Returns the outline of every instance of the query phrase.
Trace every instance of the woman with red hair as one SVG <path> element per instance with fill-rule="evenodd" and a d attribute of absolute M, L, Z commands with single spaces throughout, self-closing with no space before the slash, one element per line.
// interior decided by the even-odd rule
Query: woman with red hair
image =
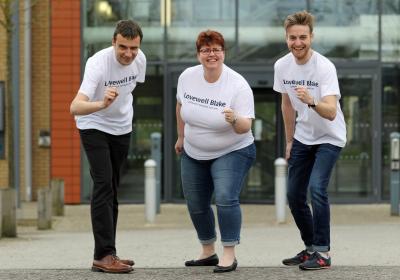
<path fill-rule="evenodd" d="M 224 64 L 225 52 L 225 44 L 223 36 L 219 32 L 209 30 L 199 33 L 196 43 L 199 65 L 187 68 L 180 76 L 178 81 L 176 110 L 178 137 L 175 147 L 176 153 L 181 156 L 181 175 L 183 191 L 187 204 L 190 216 L 203 249 L 198 259 L 184 262 L 186 266 L 215 266 L 214 273 L 234 271 L 238 265 L 235 255 L 235 246 L 240 242 L 241 214 L 239 198 L 244 181 L 249 169 L 254 161 L 256 152 L 251 127 L 254 116 L 254 100 L 251 88 L 242 76 Z M 214 214 L 211 205 L 213 194 L 215 199 L 220 235 L 223 248 L 223 253 L 220 259 L 215 252 L 216 235 Z"/>

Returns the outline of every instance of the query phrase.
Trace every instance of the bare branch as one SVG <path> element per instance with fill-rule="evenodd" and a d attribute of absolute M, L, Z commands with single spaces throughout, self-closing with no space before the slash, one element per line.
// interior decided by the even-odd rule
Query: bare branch
<path fill-rule="evenodd" d="M 7 26 L 5 22 L 1 20 L 0 21 L 0 25 L 3 26 L 7 31 Z"/>
<path fill-rule="evenodd" d="M 6 32 L 10 32 L 12 28 L 12 23 L 11 19 L 12 17 L 12 13 L 11 4 L 12 0 L 4 0 L 0 1 L 0 9 L 3 15 L 3 20 L 0 20 L 0 25 L 4 27 L 6 31 Z"/>
<path fill-rule="evenodd" d="M 2 12 L 4 20 L 6 18 L 6 5 L 5 1 L 0 1 L 0 11 Z M 0 20 L 0 24 L 5 27 L 5 21 L 3 20 Z"/>
<path fill-rule="evenodd" d="M 26 11 L 27 9 L 31 9 L 37 4 L 39 0 L 32 0 L 29 8 L 23 8 L 22 11 Z"/>

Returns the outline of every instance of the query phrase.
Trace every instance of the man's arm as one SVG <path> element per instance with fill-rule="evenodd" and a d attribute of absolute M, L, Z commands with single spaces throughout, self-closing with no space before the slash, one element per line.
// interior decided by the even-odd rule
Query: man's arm
<path fill-rule="evenodd" d="M 322 117 L 331 121 L 335 119 L 337 111 L 337 99 L 336 95 L 329 95 L 324 97 L 317 103 L 319 104 L 312 107 L 310 108 L 312 108 Z"/>
<path fill-rule="evenodd" d="M 312 105 L 312 107 L 321 117 L 329 120 L 332 121 L 335 119 L 337 110 L 337 99 L 336 95 L 329 95 L 324 97 L 315 104 L 314 98 L 309 93 L 306 87 L 297 87 L 296 90 L 296 94 L 299 99 L 304 103 L 308 105 Z"/>
<path fill-rule="evenodd" d="M 286 145 L 286 153 L 285 158 L 288 159 L 290 158 L 290 153 L 294 137 L 295 126 L 296 112 L 292 106 L 289 96 L 285 93 L 282 93 L 282 101 L 281 106 L 285 129 Z"/>
<path fill-rule="evenodd" d="M 115 87 L 108 87 L 104 95 L 104 99 L 100 101 L 89 101 L 89 99 L 84 93 L 78 92 L 76 96 L 72 102 L 70 106 L 70 113 L 73 115 L 87 115 L 101 110 L 111 105 L 114 101 L 117 98 L 118 94 Z"/>

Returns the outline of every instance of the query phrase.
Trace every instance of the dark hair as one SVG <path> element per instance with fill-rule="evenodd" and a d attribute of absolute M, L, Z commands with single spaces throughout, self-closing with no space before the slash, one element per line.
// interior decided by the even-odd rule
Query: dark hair
<path fill-rule="evenodd" d="M 122 37 L 132 39 L 137 37 L 139 35 L 140 39 L 141 42 L 143 38 L 143 34 L 139 24 L 132 20 L 121 20 L 117 22 L 113 37 L 114 41 L 119 33 Z"/>
<path fill-rule="evenodd" d="M 294 25 L 308 25 L 311 33 L 313 32 L 314 18 L 314 16 L 310 13 L 304 10 L 305 11 L 300 11 L 295 13 L 288 16 L 287 17 L 284 22 L 284 27 L 286 31 L 290 27 Z"/>
<path fill-rule="evenodd" d="M 201 47 L 207 45 L 216 44 L 220 45 L 224 50 L 225 48 L 224 43 L 225 43 L 224 39 L 221 33 L 211 30 L 207 30 L 200 33 L 197 38 L 196 43 L 197 52 L 199 52 Z"/>

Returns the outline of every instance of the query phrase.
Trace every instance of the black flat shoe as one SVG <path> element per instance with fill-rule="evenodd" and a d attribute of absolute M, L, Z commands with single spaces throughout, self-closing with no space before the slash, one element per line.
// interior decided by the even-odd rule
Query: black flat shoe
<path fill-rule="evenodd" d="M 213 271 L 215 273 L 221 273 L 230 272 L 236 270 L 238 263 L 236 259 L 237 258 L 235 258 L 232 264 L 233 265 L 227 266 L 222 266 L 216 265 L 216 266 Z"/>
<path fill-rule="evenodd" d="M 198 260 L 193 260 L 187 261 L 185 262 L 185 266 L 214 266 L 218 264 L 219 260 L 217 254 L 215 254 L 207 258 Z"/>

